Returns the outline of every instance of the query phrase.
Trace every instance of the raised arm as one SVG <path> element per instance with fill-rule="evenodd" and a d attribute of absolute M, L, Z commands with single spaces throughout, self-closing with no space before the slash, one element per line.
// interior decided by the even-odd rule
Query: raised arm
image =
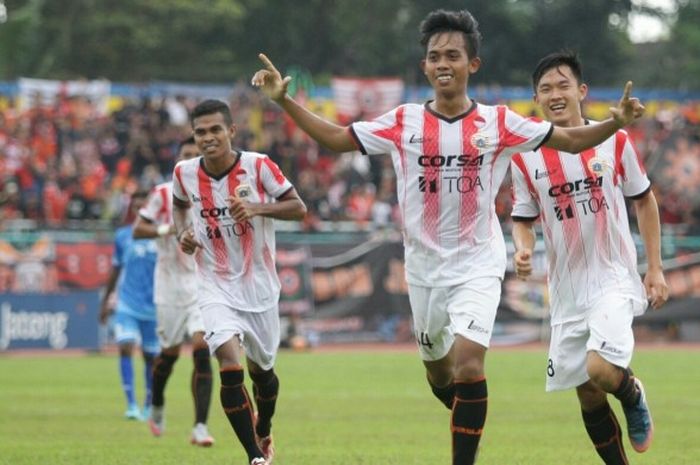
<path fill-rule="evenodd" d="M 550 137 L 544 145 L 558 150 L 576 154 L 584 150 L 594 147 L 609 138 L 619 129 L 629 124 L 643 115 L 645 108 L 637 98 L 631 98 L 632 82 L 628 81 L 624 89 L 622 97 L 617 107 L 610 107 L 612 116 L 598 124 L 567 128 L 563 127 L 555 127 Z"/>
<path fill-rule="evenodd" d="M 260 52 L 259 57 L 265 68 L 256 72 L 252 79 L 252 85 L 261 89 L 267 96 L 281 107 L 295 122 L 302 130 L 323 146 L 335 152 L 345 152 L 357 150 L 357 147 L 350 133 L 349 128 L 335 124 L 316 115 L 298 103 L 287 94 L 287 87 L 291 80 L 289 76 L 282 78 L 280 73 L 269 59 Z"/>
<path fill-rule="evenodd" d="M 658 207 L 654 194 L 650 191 L 645 196 L 635 200 L 634 204 L 637 215 L 638 224 L 644 245 L 647 258 L 647 271 L 645 275 L 644 282 L 648 298 L 653 309 L 657 309 L 663 305 L 668 298 L 668 287 L 664 278 L 660 247 L 660 223 Z"/>

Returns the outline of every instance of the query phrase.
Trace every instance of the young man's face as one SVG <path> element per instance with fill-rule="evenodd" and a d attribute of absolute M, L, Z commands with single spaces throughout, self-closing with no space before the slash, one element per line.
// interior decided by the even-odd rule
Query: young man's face
<path fill-rule="evenodd" d="M 211 114 L 205 115 L 195 118 L 193 122 L 193 130 L 195 142 L 200 153 L 208 160 L 212 160 L 227 156 L 231 151 L 231 139 L 234 137 L 236 130 L 235 124 L 227 125 L 223 114 L 218 112 Z"/>
<path fill-rule="evenodd" d="M 534 100 L 541 108 L 547 120 L 559 126 L 567 126 L 580 125 L 583 121 L 581 107 L 581 103 L 587 94 L 587 85 L 578 83 L 569 66 L 564 65 L 547 70 L 537 84 Z"/>
<path fill-rule="evenodd" d="M 429 82 L 437 94 L 448 97 L 460 94 L 465 95 L 470 74 L 476 73 L 480 66 L 480 61 L 478 57 L 472 58 L 468 56 L 464 35 L 459 32 L 446 32 L 434 34 L 430 39 L 427 46 L 426 58 L 421 62 L 421 66 Z"/>
<path fill-rule="evenodd" d="M 178 154 L 177 161 L 188 160 L 199 156 L 199 150 L 196 144 L 186 143 L 181 146 Z"/>

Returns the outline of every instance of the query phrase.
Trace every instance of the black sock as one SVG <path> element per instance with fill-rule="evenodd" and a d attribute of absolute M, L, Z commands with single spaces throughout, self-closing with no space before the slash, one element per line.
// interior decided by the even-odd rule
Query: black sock
<path fill-rule="evenodd" d="M 178 358 L 178 356 L 169 355 L 160 353 L 156 358 L 154 362 L 153 373 L 153 382 L 152 405 L 155 406 L 160 407 L 164 405 L 164 391 L 168 380 L 172 372 L 173 367 Z"/>
<path fill-rule="evenodd" d="M 636 385 L 631 371 L 628 367 L 627 369 L 622 369 L 622 379 L 618 388 L 612 393 L 621 403 L 623 407 L 629 407 L 638 405 L 641 394 Z"/>
<path fill-rule="evenodd" d="M 428 382 L 432 392 L 438 400 L 444 404 L 448 409 L 448 410 L 452 410 L 455 397 L 456 389 L 455 384 L 451 383 L 444 387 L 436 387 L 428 378 Z"/>
<path fill-rule="evenodd" d="M 610 408 L 607 402 L 597 410 L 590 412 L 581 411 L 585 427 L 595 447 L 598 454 L 602 459 L 606 465 L 628 465 L 622 441 L 619 424 L 614 413 Z"/>
<path fill-rule="evenodd" d="M 270 435 L 271 427 L 271 420 L 274 414 L 279 388 L 279 380 L 272 369 L 263 373 L 250 374 L 253 384 L 253 389 L 258 411 L 258 421 L 256 427 L 256 432 L 258 436 L 262 438 Z"/>
<path fill-rule="evenodd" d="M 240 442 L 246 451 L 249 461 L 257 457 L 264 457 L 256 443 L 253 425 L 253 412 L 249 396 L 244 384 L 244 375 L 242 367 L 232 369 L 228 369 L 220 371 L 221 384 L 220 396 L 223 409 Z"/>
<path fill-rule="evenodd" d="M 486 379 L 471 383 L 456 383 L 456 394 L 452 412 L 451 427 L 453 442 L 453 465 L 473 465 L 479 442 L 486 419 L 488 396 Z"/>
<path fill-rule="evenodd" d="M 195 423 L 206 423 L 207 421 L 211 398 L 212 388 L 213 383 L 212 376 L 211 358 L 208 348 L 198 349 L 193 351 L 193 355 L 194 369 L 192 375 L 192 391 L 195 409 Z"/>

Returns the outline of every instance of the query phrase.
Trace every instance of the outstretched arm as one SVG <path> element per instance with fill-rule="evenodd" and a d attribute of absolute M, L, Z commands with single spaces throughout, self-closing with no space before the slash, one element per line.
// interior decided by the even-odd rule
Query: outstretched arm
<path fill-rule="evenodd" d="M 345 152 L 357 150 L 355 143 L 347 127 L 340 126 L 324 119 L 314 114 L 298 103 L 287 94 L 287 87 L 291 80 L 289 76 L 282 78 L 281 74 L 267 57 L 262 53 L 258 55 L 265 68 L 256 72 L 251 81 L 252 85 L 261 89 L 267 96 L 281 107 L 295 122 L 300 128 L 320 144 L 335 152 Z"/>
<path fill-rule="evenodd" d="M 658 206 L 654 194 L 650 191 L 644 197 L 637 199 L 634 203 L 637 215 L 639 228 L 645 248 L 647 259 L 647 272 L 644 279 L 644 283 L 649 301 L 653 309 L 658 309 L 665 303 L 668 298 L 668 287 L 664 277 L 660 249 L 660 224 Z"/>
<path fill-rule="evenodd" d="M 571 153 L 577 153 L 595 146 L 601 143 L 610 137 L 619 129 L 631 123 L 643 115 L 645 108 L 637 98 L 631 98 L 632 82 L 628 81 L 624 89 L 623 95 L 617 107 L 610 107 L 612 116 L 598 124 L 569 128 L 555 127 L 550 137 L 545 145 L 554 149 Z"/>

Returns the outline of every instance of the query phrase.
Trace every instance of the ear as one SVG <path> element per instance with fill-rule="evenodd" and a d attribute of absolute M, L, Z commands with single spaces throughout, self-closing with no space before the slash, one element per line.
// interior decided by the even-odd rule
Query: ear
<path fill-rule="evenodd" d="M 424 59 L 423 58 L 420 62 L 420 67 L 423 73 L 425 74 L 426 72 L 426 60 Z"/>
<path fill-rule="evenodd" d="M 579 86 L 580 97 L 579 101 L 583 101 L 587 96 L 588 90 L 588 86 L 584 83 Z"/>
<path fill-rule="evenodd" d="M 475 73 L 480 69 L 481 63 L 481 58 L 477 57 L 472 59 L 469 62 L 468 69 L 470 74 L 474 74 Z"/>

